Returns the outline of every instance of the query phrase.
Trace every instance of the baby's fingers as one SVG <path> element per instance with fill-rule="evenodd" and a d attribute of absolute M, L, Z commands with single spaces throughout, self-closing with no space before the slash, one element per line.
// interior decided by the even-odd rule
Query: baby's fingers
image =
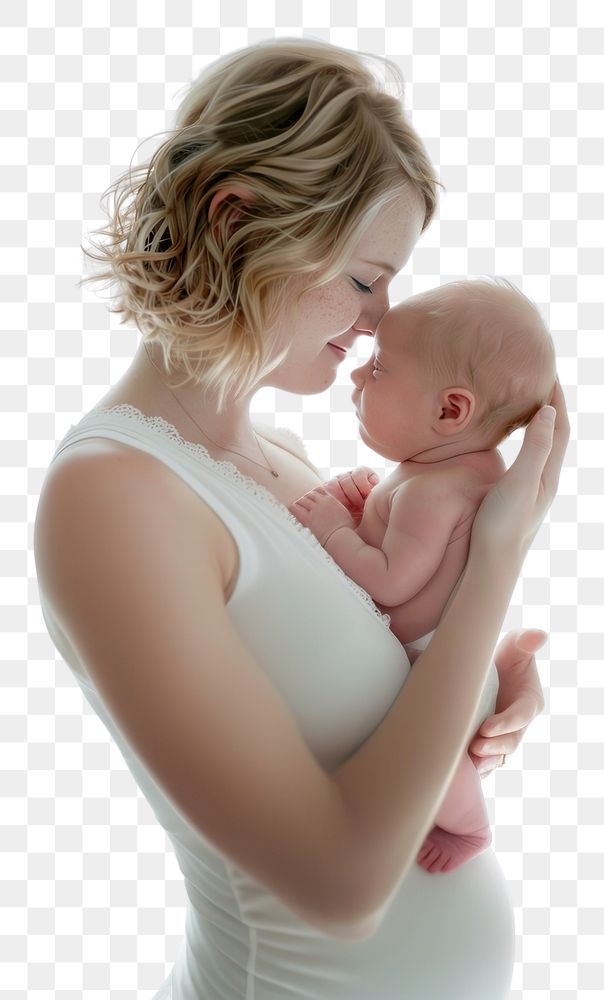
<path fill-rule="evenodd" d="M 379 481 L 379 477 L 374 471 L 367 467 L 363 466 L 351 471 L 350 475 L 356 487 L 365 500 L 370 492 Z"/>
<path fill-rule="evenodd" d="M 292 503 L 288 508 L 291 513 L 297 514 L 300 508 L 309 512 L 314 509 L 321 498 L 318 494 L 326 496 L 328 495 L 326 490 L 322 486 L 314 488 Z"/>
<path fill-rule="evenodd" d="M 289 511 L 296 516 L 300 517 L 300 510 L 311 511 L 311 506 L 306 496 L 304 496 L 291 504 L 288 508 Z"/>
<path fill-rule="evenodd" d="M 366 498 L 379 480 L 379 476 L 367 467 L 360 467 L 354 470 L 339 474 L 324 484 L 328 492 L 352 513 L 363 509 Z"/>

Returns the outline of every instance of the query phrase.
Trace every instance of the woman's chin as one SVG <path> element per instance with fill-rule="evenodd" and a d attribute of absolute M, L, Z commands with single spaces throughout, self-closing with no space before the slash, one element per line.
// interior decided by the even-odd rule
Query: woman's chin
<path fill-rule="evenodd" d="M 336 378 L 337 373 L 335 365 L 333 371 L 325 370 L 320 372 L 303 375 L 299 372 L 286 373 L 276 373 L 267 384 L 276 389 L 300 395 L 309 395 L 323 393 L 332 386 Z"/>

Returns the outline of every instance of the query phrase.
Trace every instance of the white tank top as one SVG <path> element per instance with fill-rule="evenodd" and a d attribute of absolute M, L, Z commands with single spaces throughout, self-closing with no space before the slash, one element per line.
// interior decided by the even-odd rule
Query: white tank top
<path fill-rule="evenodd" d="M 40 591 L 41 606 L 50 637 L 79 684 L 86 699 L 112 735 L 138 785 L 169 838 L 184 879 L 188 900 L 183 944 L 171 973 L 154 1000 L 420 1000 L 505 1000 L 513 971 L 514 939 L 513 910 L 503 875 L 491 848 L 451 873 L 430 874 L 414 864 L 395 894 L 376 934 L 360 942 L 334 939 L 305 922 L 262 885 L 215 850 L 174 805 L 133 750 L 95 689 Z M 106 410 L 95 408 L 69 429 L 54 454 L 85 438 L 105 437 L 145 451 L 170 467 L 211 507 L 232 535 L 239 553 L 239 575 L 227 605 L 234 627 L 294 713 L 306 744 L 326 771 L 332 771 L 367 739 L 386 715 L 410 671 L 407 656 L 368 594 L 348 577 L 306 528 L 271 493 L 228 462 L 214 461 L 203 446 L 183 440 L 174 426 L 159 417 L 147 417 L 130 405 L 122 404 Z M 475 713 L 473 732 L 494 708 L 492 676 Z M 290 432 L 282 432 L 284 446 L 303 451 L 302 441 Z"/>

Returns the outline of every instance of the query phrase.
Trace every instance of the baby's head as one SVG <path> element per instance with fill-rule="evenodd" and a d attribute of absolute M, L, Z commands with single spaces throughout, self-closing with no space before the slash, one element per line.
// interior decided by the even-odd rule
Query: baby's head
<path fill-rule="evenodd" d="M 494 448 L 517 428 L 526 426 L 538 410 L 550 401 L 556 377 L 556 361 L 553 341 L 536 306 L 509 281 L 499 278 L 481 279 L 453 282 L 412 297 L 390 310 L 381 321 L 378 334 L 386 322 L 390 332 L 400 325 L 401 348 L 418 363 L 414 368 L 425 380 L 425 387 L 442 397 L 443 389 L 456 388 L 467 391 L 465 422 L 461 420 L 459 429 L 465 441 L 471 431 L 471 438 L 485 448 Z M 396 343 L 396 337 L 390 337 L 389 344 Z"/>

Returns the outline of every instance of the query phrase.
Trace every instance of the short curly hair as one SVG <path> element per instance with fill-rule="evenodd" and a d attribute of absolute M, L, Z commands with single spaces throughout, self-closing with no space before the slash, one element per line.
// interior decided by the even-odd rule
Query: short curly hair
<path fill-rule="evenodd" d="M 277 354 L 270 332 L 287 302 L 288 280 L 295 275 L 319 273 L 311 287 L 318 287 L 340 273 L 355 243 L 383 206 L 411 187 L 425 204 L 424 230 L 436 211 L 438 180 L 423 143 L 406 116 L 402 102 L 404 82 L 398 66 L 386 58 L 353 52 L 318 40 L 295 38 L 268 39 L 217 59 L 193 81 L 176 112 L 175 126 L 149 160 L 119 176 L 102 195 L 101 202 L 113 191 L 115 204 L 105 227 L 94 232 L 109 238 L 105 245 L 90 241 L 97 253 L 80 245 L 86 256 L 105 265 L 78 283 L 105 281 L 118 285 L 117 305 L 109 311 L 123 314 L 122 324 L 133 320 L 147 341 L 159 341 L 168 373 L 174 358 L 187 374 L 183 384 L 191 380 L 218 393 L 218 409 L 223 410 L 227 393 L 242 395 L 278 366 L 288 349 Z M 249 201 L 226 196 L 208 225 L 208 210 L 214 195 L 233 185 L 250 191 Z M 390 75 L 398 94 L 393 97 L 367 63 L 374 58 Z"/>

